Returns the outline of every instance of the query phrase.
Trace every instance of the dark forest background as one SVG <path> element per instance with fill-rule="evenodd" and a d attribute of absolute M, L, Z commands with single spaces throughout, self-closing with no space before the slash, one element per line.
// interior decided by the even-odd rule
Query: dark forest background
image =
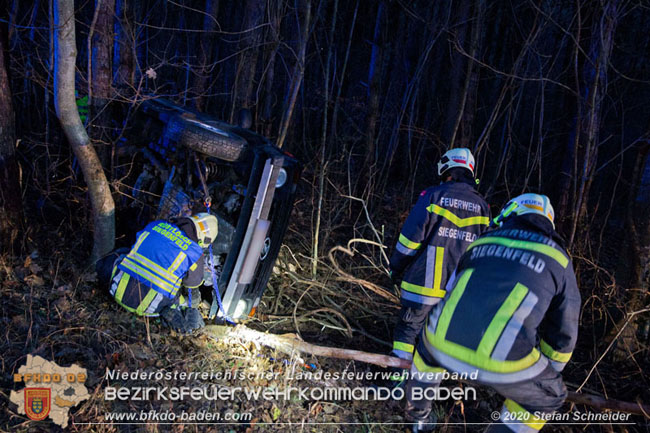
<path fill-rule="evenodd" d="M 233 123 L 240 108 L 251 109 L 254 129 L 297 157 L 306 165 L 281 262 L 290 276 L 287 283 L 273 279 L 266 296 L 270 316 L 298 310 L 297 298 L 317 283 L 350 294 L 367 284 L 389 287 L 383 254 L 372 245 L 356 242 L 358 255 L 331 260 L 331 249 L 355 239 L 379 240 L 392 249 L 402 223 L 420 190 L 437 182 L 435 165 L 442 153 L 450 147 L 470 147 L 476 158 L 480 188 L 495 214 L 509 198 L 524 192 L 546 193 L 555 207 L 557 228 L 566 240 L 578 273 L 583 301 L 579 346 L 564 376 L 574 389 L 582 384 L 597 394 L 650 402 L 648 286 L 650 263 L 650 109 L 650 2 L 642 0 L 515 1 L 511 0 L 249 0 L 233 1 L 205 0 L 75 1 L 78 98 L 89 96 L 90 110 L 86 127 L 111 185 L 119 223 L 121 195 L 130 193 L 120 178 L 114 151 L 129 135 L 135 108 L 147 98 L 162 97 Z M 81 264 L 90 251 L 92 225 L 83 177 L 54 112 L 53 1 L 11 1 L 0 10 L 1 47 L 0 80 L 0 223 L 6 260 L 22 260 L 36 249 L 52 258 L 63 245 L 78 253 L 66 257 Z M 329 330 L 317 338 L 349 344 L 359 339 L 368 347 L 388 338 L 394 308 L 358 310 L 352 301 L 332 304 L 313 294 L 305 297 L 299 311 L 313 311 L 325 304 L 337 314 L 320 311 L 304 324 Z M 284 306 L 272 297 L 294 298 Z"/>

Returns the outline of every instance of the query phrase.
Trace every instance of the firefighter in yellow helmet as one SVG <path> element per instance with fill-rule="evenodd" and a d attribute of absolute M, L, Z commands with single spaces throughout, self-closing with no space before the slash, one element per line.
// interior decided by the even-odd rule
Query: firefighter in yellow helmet
<path fill-rule="evenodd" d="M 511 200 L 494 221 L 498 228 L 487 232 L 468 247 L 448 285 L 445 297 L 430 313 L 415 353 L 406 389 L 408 418 L 413 421 L 415 432 L 432 431 L 436 421 L 431 415 L 431 402 L 417 398 L 422 389 L 438 387 L 445 370 L 473 376 L 478 384 L 489 385 L 506 399 L 498 421 L 490 425 L 487 432 L 501 432 L 534 433 L 542 428 L 545 420 L 537 415 L 551 413 L 560 408 L 568 394 L 560 373 L 571 357 L 576 342 L 581 301 L 572 264 L 561 239 L 554 229 L 554 211 L 546 195 L 524 194 Z"/>
<path fill-rule="evenodd" d="M 201 213 L 172 221 L 159 220 L 150 223 L 138 233 L 136 241 L 127 254 L 111 254 L 98 264 L 98 273 L 101 279 L 107 274 L 106 269 L 110 269 L 110 293 L 118 303 L 127 310 L 141 316 L 160 317 L 171 328 L 180 333 L 187 333 L 204 326 L 203 319 L 197 308 L 201 300 L 199 287 L 203 284 L 203 250 L 216 240 L 218 232 L 218 222 L 216 216 L 206 213 Z M 181 293 L 181 287 L 186 287 L 187 297 Z"/>

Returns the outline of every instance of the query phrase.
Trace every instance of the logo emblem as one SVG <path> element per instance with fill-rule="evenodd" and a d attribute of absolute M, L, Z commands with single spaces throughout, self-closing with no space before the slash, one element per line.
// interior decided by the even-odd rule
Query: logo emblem
<path fill-rule="evenodd" d="M 25 412 L 28 418 L 37 421 L 45 419 L 49 414 L 51 407 L 51 389 L 47 388 L 24 388 Z"/>

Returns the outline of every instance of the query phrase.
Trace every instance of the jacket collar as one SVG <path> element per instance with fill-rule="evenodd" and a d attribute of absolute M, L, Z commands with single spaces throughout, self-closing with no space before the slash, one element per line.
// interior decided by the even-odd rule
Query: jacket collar
<path fill-rule="evenodd" d="M 528 214 L 519 216 L 515 215 L 507 219 L 503 222 L 502 229 L 518 229 L 536 232 L 544 235 L 554 240 L 559 245 L 566 250 L 566 242 L 553 228 L 552 224 L 547 219 L 540 215 Z"/>

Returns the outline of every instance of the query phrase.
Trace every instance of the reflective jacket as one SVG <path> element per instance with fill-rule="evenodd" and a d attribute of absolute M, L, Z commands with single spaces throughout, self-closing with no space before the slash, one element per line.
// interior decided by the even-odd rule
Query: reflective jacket
<path fill-rule="evenodd" d="M 535 377 L 550 364 L 560 372 L 570 358 L 576 342 L 581 301 L 571 261 L 552 229 L 545 232 L 534 222 L 544 218 L 536 215 L 525 215 L 508 220 L 501 228 L 486 233 L 471 245 L 461 259 L 445 299 L 432 310 L 425 329 L 424 346 L 431 356 L 444 367 L 452 371 L 472 373 L 478 371 L 478 381 L 485 383 L 513 383 Z"/>
<path fill-rule="evenodd" d="M 462 181 L 450 181 L 423 191 L 403 226 L 394 252 L 390 261 L 391 271 L 399 274 L 404 272 L 401 284 L 401 301 L 403 305 L 410 307 L 436 304 L 445 294 L 444 288 L 458 261 L 467 248 L 488 226 L 490 217 L 489 207 L 481 195 L 475 190 L 473 185 Z"/>
<path fill-rule="evenodd" d="M 164 299 L 176 299 L 184 277 L 191 271 L 197 274 L 202 273 L 202 269 L 198 269 L 197 263 L 202 256 L 202 250 L 200 246 L 186 235 L 178 226 L 165 221 L 153 221 L 137 234 L 137 239 L 129 253 L 120 260 L 116 267 L 113 286 L 111 292 L 117 301 L 131 312 L 150 315 L 158 312 L 158 306 L 170 304 L 170 302 L 160 302 Z"/>

